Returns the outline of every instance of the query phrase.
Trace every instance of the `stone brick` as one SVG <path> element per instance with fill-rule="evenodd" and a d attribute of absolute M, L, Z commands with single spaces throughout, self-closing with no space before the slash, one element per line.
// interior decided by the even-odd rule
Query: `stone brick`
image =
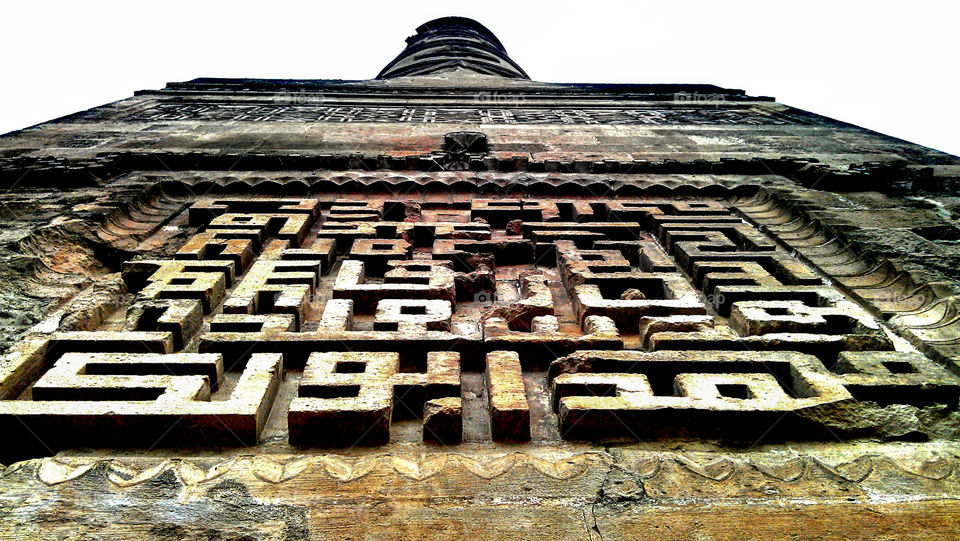
<path fill-rule="evenodd" d="M 524 441 L 530 439 L 530 413 L 524 388 L 519 357 L 515 352 L 503 351 L 496 351 L 487 353 L 485 378 L 489 400 L 491 432 L 494 441 Z"/>

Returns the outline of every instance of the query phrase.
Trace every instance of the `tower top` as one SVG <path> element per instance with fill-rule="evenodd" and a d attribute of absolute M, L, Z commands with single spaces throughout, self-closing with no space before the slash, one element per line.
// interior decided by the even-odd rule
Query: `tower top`
<path fill-rule="evenodd" d="M 417 34 L 406 38 L 407 47 L 378 74 L 377 79 L 430 75 L 460 69 L 488 75 L 519 79 L 529 79 L 524 70 L 509 57 L 502 44 L 492 32 L 477 21 L 462 17 L 443 17 L 425 23 L 417 28 Z"/>

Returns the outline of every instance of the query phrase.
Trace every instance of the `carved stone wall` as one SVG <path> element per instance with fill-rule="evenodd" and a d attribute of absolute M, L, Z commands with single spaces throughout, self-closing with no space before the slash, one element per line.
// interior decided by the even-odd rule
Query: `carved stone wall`
<path fill-rule="evenodd" d="M 0 137 L 0 462 L 0 538 L 421 539 L 465 537 L 547 539 L 951 538 L 957 536 L 960 399 L 960 159 L 736 90 L 706 85 L 564 85 L 530 82 L 488 30 L 473 21 L 430 22 L 381 79 L 368 81 L 203 79 L 179 83 Z"/>
<path fill-rule="evenodd" d="M 0 421 L 11 438 L 3 450 L 8 461 L 57 453 L 13 466 L 8 472 L 11 503 L 48 490 L 129 491 L 152 485 L 147 502 L 174 494 L 203 505 L 196 518 L 214 512 L 222 497 L 275 521 L 290 538 L 316 529 L 318 517 L 308 512 L 327 477 L 356 487 L 358 497 L 397 476 L 420 496 L 444 478 L 463 496 L 477 484 L 501 480 L 509 485 L 483 489 L 495 500 L 543 475 L 568 502 L 546 504 L 540 491 L 507 504 L 550 512 L 565 537 L 617 534 L 653 518 L 635 510 L 634 503 L 700 498 L 741 506 L 747 501 L 783 501 L 780 490 L 830 508 L 855 486 L 853 501 L 874 501 L 877 490 L 934 499 L 954 493 L 960 371 L 952 353 L 959 335 L 942 321 L 928 322 L 951 299 L 897 271 L 892 261 L 868 262 L 808 212 L 798 211 L 767 178 L 762 186 L 749 177 L 689 177 L 670 195 L 475 195 L 465 192 L 424 192 L 422 181 L 391 192 L 333 192 L 291 197 L 260 195 L 258 180 L 229 181 L 230 174 L 208 172 L 156 178 L 133 173 L 110 183 L 109 194 L 153 186 L 92 228 L 100 242 L 124 253 L 85 292 L 101 298 L 96 310 L 75 299 L 19 340 L 2 359 Z M 144 516 L 142 526 L 151 535 L 199 535 L 196 524 Z M 370 510 L 358 500 L 346 507 L 363 517 L 359 538 L 398 518 Z M 472 531 L 443 518 L 439 513 L 435 534 Z M 649 185 L 671 186 L 670 175 L 653 176 Z M 915 511 L 893 506 L 890 521 Z M 274 491 L 277 504 L 253 503 Z M 309 479 L 310 488 L 291 489 L 296 479 Z M 769 535 L 785 531 L 772 516 Z M 85 317 L 80 329 L 61 325 Z M 761 504 L 750 513 L 773 512 Z"/>

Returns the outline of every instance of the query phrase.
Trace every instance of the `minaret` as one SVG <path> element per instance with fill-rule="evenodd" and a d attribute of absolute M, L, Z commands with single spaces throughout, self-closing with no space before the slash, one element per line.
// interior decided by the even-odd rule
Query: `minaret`
<path fill-rule="evenodd" d="M 460 69 L 488 75 L 520 79 L 529 79 L 524 70 L 509 57 L 502 44 L 490 30 L 474 20 L 461 17 L 445 17 L 430 21 L 417 28 L 417 34 L 406 39 L 407 47 L 377 75 L 377 79 L 428 75 Z"/>

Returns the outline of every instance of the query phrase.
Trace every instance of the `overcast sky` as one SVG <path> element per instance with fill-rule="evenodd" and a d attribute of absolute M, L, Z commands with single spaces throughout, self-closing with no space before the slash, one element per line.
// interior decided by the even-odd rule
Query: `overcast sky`
<path fill-rule="evenodd" d="M 0 20 L 3 83 L 0 92 L 0 134 L 131 95 L 136 89 L 161 88 L 166 82 L 203 77 L 318 78 L 370 79 L 404 47 L 404 40 L 420 24 L 437 16 L 456 15 L 477 19 L 498 36 L 511 56 L 535 80 L 555 82 L 710 83 L 775 97 L 781 102 L 955 154 L 960 154 L 960 108 L 957 103 L 960 3 L 951 0 L 898 2 L 821 1 L 789 2 L 688 1 L 622 2 L 591 0 L 540 3 L 513 1 L 339 2 L 216 2 L 167 0 L 163 2 L 5 2 Z"/>

